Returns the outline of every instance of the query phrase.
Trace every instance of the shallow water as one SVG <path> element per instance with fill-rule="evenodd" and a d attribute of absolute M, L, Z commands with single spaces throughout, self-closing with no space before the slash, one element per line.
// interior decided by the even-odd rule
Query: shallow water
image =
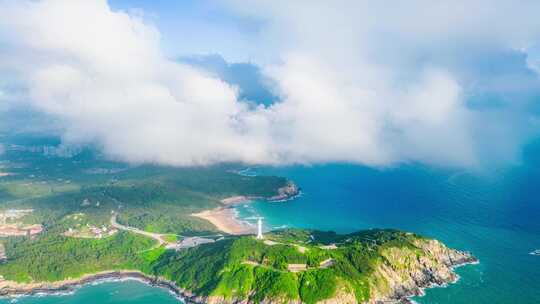
<path fill-rule="evenodd" d="M 43 296 L 23 297 L 12 299 L 6 299 L 0 300 L 1 304 L 13 303 L 24 304 L 121 304 L 148 304 L 152 303 L 169 304 L 178 304 L 182 302 L 164 289 L 150 286 L 138 281 L 129 280 L 118 282 L 103 282 L 94 284 L 90 284 L 79 288 L 73 293 L 68 295 L 51 295 Z"/>

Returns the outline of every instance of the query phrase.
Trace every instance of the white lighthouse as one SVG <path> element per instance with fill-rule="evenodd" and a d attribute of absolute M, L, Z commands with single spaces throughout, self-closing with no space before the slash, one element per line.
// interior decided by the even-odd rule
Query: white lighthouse
<path fill-rule="evenodd" d="M 262 227 L 262 217 L 258 217 L 257 220 L 258 220 L 257 224 L 258 228 L 257 237 L 255 238 L 259 239 L 263 239 L 264 237 L 263 238 Z"/>

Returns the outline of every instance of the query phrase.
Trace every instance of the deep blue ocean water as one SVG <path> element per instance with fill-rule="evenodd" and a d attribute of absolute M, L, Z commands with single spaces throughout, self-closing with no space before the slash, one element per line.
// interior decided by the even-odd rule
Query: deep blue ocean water
<path fill-rule="evenodd" d="M 540 257 L 528 254 L 534 249 L 540 248 L 540 167 L 524 166 L 490 172 L 474 173 L 462 171 L 435 170 L 419 166 L 403 166 L 398 169 L 376 170 L 355 166 L 329 165 L 307 168 L 263 169 L 260 173 L 283 175 L 295 180 L 303 189 L 303 195 L 295 200 L 282 203 L 257 202 L 240 208 L 241 215 L 259 214 L 265 217 L 268 228 L 286 227 L 301 227 L 333 230 L 345 232 L 376 227 L 403 229 L 439 239 L 451 247 L 470 251 L 480 259 L 480 264 L 459 268 L 460 282 L 446 288 L 430 289 L 425 297 L 414 299 L 420 303 L 540 303 Z"/>
<path fill-rule="evenodd" d="M 533 256 L 528 253 L 540 247 L 540 144 L 535 144 L 526 149 L 522 163 L 508 168 L 486 169 L 472 172 L 429 168 L 419 165 L 408 165 L 386 169 L 374 169 L 353 165 L 331 165 L 308 167 L 270 168 L 257 168 L 253 170 L 258 174 L 271 174 L 285 176 L 295 181 L 303 190 L 302 196 L 294 200 L 281 203 L 253 202 L 239 207 L 241 217 L 249 217 L 255 214 L 265 216 L 265 226 L 269 229 L 287 226 L 323 229 L 345 232 L 376 227 L 401 229 L 440 239 L 451 247 L 470 251 L 480 259 L 480 264 L 467 266 L 457 269 L 461 278 L 458 283 L 442 288 L 429 289 L 425 297 L 414 299 L 420 303 L 470 304 L 483 303 L 540 303 L 540 256 Z M 56 297 L 27 298 L 19 299 L 18 303 L 30 304 L 69 303 L 127 303 L 131 304 L 148 303 L 178 303 L 176 299 L 163 290 L 134 282 L 117 282 L 83 287 L 72 296 Z"/>

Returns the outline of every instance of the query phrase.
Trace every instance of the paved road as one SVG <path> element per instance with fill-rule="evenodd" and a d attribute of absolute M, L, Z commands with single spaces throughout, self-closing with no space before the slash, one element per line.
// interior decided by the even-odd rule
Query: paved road
<path fill-rule="evenodd" d="M 163 240 L 163 239 L 161 234 L 153 233 L 145 231 L 132 227 L 125 226 L 117 222 L 117 215 L 115 212 L 111 218 L 111 225 L 116 228 L 122 230 L 128 231 L 146 236 L 154 239 L 158 241 L 158 246 L 162 246 L 163 245 L 167 243 Z"/>

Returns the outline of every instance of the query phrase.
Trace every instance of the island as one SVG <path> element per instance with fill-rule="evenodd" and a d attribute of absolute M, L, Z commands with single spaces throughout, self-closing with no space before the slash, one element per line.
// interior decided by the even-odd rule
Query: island
<path fill-rule="evenodd" d="M 74 287 L 99 280 L 131 278 L 168 289 L 189 303 L 370 303 L 407 301 L 409 297 L 422 294 L 423 289 L 455 282 L 458 278 L 453 269 L 458 266 L 478 262 L 472 254 L 448 248 L 439 241 L 403 231 L 387 229 L 374 229 L 345 234 L 316 230 L 288 229 L 266 232 L 262 238 L 256 238 L 254 226 L 240 221 L 233 210 L 236 204 L 259 200 L 279 204 L 299 196 L 301 189 L 292 181 L 283 177 L 238 174 L 239 166 L 234 164 L 199 168 L 174 168 L 151 165 L 131 165 L 105 160 L 91 153 L 81 153 L 75 156 L 61 157 L 40 154 L 39 148 L 13 144 L 6 149 L 2 170 L 9 173 L 0 176 L 0 296 L 26 295 L 72 291 Z"/>

